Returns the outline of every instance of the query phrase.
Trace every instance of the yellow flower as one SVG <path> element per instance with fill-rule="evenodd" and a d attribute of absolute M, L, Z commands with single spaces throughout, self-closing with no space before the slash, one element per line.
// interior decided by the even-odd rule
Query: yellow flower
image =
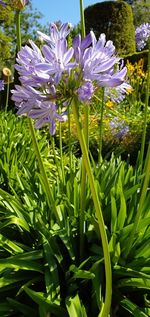
<path fill-rule="evenodd" d="M 139 68 L 137 71 L 137 75 L 140 77 L 145 77 L 145 73 L 142 71 L 143 70 Z"/>
<path fill-rule="evenodd" d="M 106 102 L 106 106 L 109 108 L 112 108 L 114 104 L 113 103 L 110 99 Z"/>
<path fill-rule="evenodd" d="M 134 90 L 132 86 L 131 88 L 127 88 L 127 91 L 129 94 L 133 92 Z"/>
<path fill-rule="evenodd" d="M 133 73 L 135 69 L 134 65 L 132 65 L 128 60 L 126 65 L 127 67 L 127 68 L 130 73 Z"/>

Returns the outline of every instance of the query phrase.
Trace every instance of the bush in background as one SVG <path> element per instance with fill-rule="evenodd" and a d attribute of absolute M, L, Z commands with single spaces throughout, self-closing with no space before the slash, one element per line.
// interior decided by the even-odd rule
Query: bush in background
<path fill-rule="evenodd" d="M 118 53 L 123 55 L 128 54 L 133 54 L 135 51 L 135 32 L 134 28 L 132 10 L 130 5 L 124 2 L 118 2 L 111 1 L 107 2 L 97 3 L 94 5 L 90 6 L 85 9 L 85 19 L 86 33 L 89 33 L 92 28 L 98 38 L 101 33 L 105 33 L 107 40 L 112 40 L 115 46 Z"/>

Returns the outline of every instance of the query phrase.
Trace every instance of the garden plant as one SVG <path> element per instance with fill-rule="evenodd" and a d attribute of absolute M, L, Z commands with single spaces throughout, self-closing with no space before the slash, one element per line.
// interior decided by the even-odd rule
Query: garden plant
<path fill-rule="evenodd" d="M 92 30 L 86 35 L 85 29 L 83 0 L 80 0 L 81 33 L 71 37 L 72 26 L 68 23 L 50 23 L 48 35 L 37 29 L 38 41 L 29 40 L 24 46 L 21 42 L 21 19 L 29 0 L 15 0 L 13 1 L 0 1 L 3 10 L 11 10 L 15 11 L 16 47 L 17 52 L 15 64 L 9 69 L 3 69 L 4 79 L 0 81 L 1 98 L 0 135 L 0 317 L 81 317 L 150 317 L 150 150 L 149 138 L 150 120 L 149 94 L 150 84 L 150 23 L 144 23 L 136 29 L 135 36 L 138 51 L 145 49 L 147 60 L 139 59 L 133 64 L 126 56 L 126 63 L 118 54 L 113 43 L 103 32 L 97 38 Z M 15 75 L 12 81 L 12 71 Z"/>

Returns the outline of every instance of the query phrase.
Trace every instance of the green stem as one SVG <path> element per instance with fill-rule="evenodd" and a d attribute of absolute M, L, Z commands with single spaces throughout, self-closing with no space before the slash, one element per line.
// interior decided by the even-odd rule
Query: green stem
<path fill-rule="evenodd" d="M 140 163 L 141 169 L 142 171 L 143 163 L 144 154 L 146 138 L 147 120 L 147 115 L 149 102 L 149 98 L 150 76 L 150 37 L 149 39 L 149 43 L 148 60 L 147 78 L 146 95 L 145 101 L 144 118 L 144 122 L 142 138 L 141 146 L 140 157 Z"/>
<path fill-rule="evenodd" d="M 69 145 L 68 147 L 69 151 L 69 156 L 70 168 L 71 173 L 72 171 L 72 154 L 71 139 L 71 118 L 70 109 L 70 105 L 69 103 L 68 110 L 68 131 Z"/>
<path fill-rule="evenodd" d="M 36 137 L 34 128 L 32 122 L 33 121 L 29 118 L 28 117 L 29 126 L 33 144 L 36 156 L 38 161 L 40 172 L 42 176 L 42 180 L 44 185 L 44 188 L 46 193 L 48 204 L 53 210 L 58 220 L 59 220 L 59 218 L 56 207 L 55 202 L 52 195 L 51 190 L 47 176 L 44 166 L 39 149 Z M 16 12 L 16 28 L 17 46 L 17 47 L 18 52 L 21 48 L 21 37 L 20 18 L 20 12 L 18 9 Z"/>
<path fill-rule="evenodd" d="M 99 164 L 102 160 L 102 148 L 103 132 L 103 122 L 104 106 L 104 88 L 102 88 L 102 99 L 101 108 L 100 123 L 100 128 L 99 143 L 99 160 L 98 158 Z"/>
<path fill-rule="evenodd" d="M 8 75 L 7 82 L 7 86 L 6 99 L 5 112 L 7 112 L 8 105 L 9 99 L 9 90 L 10 82 L 10 78 Z"/>
<path fill-rule="evenodd" d="M 87 179 L 86 170 L 84 163 L 83 157 L 82 156 L 82 161 L 81 178 L 81 185 L 80 202 L 80 210 L 79 221 L 79 225 L 80 235 L 79 233 L 80 239 L 80 251 L 79 249 L 80 255 L 80 261 L 82 261 L 84 257 L 84 246 L 85 238 L 84 240 L 85 227 L 84 229 L 85 216 L 86 198 L 86 183 Z"/>
<path fill-rule="evenodd" d="M 34 128 L 31 119 L 28 120 L 31 134 L 34 150 L 37 158 L 40 171 L 41 174 L 44 187 L 47 198 L 47 201 L 50 208 L 52 208 L 53 211 L 58 221 L 59 221 L 59 218 L 55 203 L 51 190 L 47 176 L 43 162 L 43 160 L 42 160 L 38 144 L 36 137 Z"/>
<path fill-rule="evenodd" d="M 82 38 L 84 38 L 86 33 L 85 30 L 85 24 L 84 13 L 84 9 L 83 0 L 80 0 L 80 13 L 81 27 L 81 34 Z"/>
<path fill-rule="evenodd" d="M 148 186 L 150 177 L 150 143 L 149 143 L 146 160 L 144 171 L 145 177 L 144 176 L 143 186 L 141 189 L 141 193 L 138 207 L 134 222 L 132 231 L 128 242 L 127 243 L 127 247 L 125 252 L 124 254 L 126 258 L 130 252 L 131 249 L 135 238 L 135 234 L 136 234 L 141 217 L 143 209 L 144 202 L 146 197 L 147 191 Z"/>
<path fill-rule="evenodd" d="M 59 164 L 57 157 L 55 146 L 55 143 L 54 136 L 51 136 L 51 142 L 53 154 L 54 160 L 54 164 L 56 165 L 59 178 L 60 181 L 61 179 L 61 174 Z"/>
<path fill-rule="evenodd" d="M 90 162 L 86 143 L 81 125 L 79 121 L 78 108 L 78 101 L 74 99 L 72 103 L 73 112 L 76 124 L 78 136 L 81 148 L 85 167 L 88 177 L 94 204 L 100 232 L 101 236 L 103 250 L 104 256 L 105 271 L 106 281 L 105 297 L 105 301 L 99 316 L 102 317 L 108 317 L 110 310 L 111 305 L 112 287 L 112 279 L 111 266 L 109 250 L 108 242 L 106 232 L 105 226 L 104 222 L 100 203 L 96 189 L 94 179 Z"/>
<path fill-rule="evenodd" d="M 60 154 L 61 166 L 62 180 L 63 185 L 65 185 L 65 181 L 64 166 L 63 154 L 62 145 L 62 131 L 61 124 L 59 121 L 59 140 Z"/>
<path fill-rule="evenodd" d="M 85 166 L 83 160 L 82 162 L 81 183 L 81 189 L 80 208 L 81 208 L 80 213 L 79 219 L 80 225 L 79 224 L 80 236 L 80 258 L 82 261 L 84 249 L 84 219 L 86 195 L 86 179 L 87 179 L 86 175 L 86 171 Z M 88 150 L 89 148 L 89 108 L 86 103 L 84 106 L 84 135 L 87 148 Z M 85 29 L 84 9 L 83 1 L 84 0 L 80 0 L 80 11 L 81 29 L 81 33 L 82 39 L 84 38 L 86 34 Z"/>

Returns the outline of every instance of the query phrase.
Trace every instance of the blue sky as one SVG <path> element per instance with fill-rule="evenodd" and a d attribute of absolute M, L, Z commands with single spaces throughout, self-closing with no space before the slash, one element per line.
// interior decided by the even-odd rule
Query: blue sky
<path fill-rule="evenodd" d="M 33 8 L 37 8 L 43 15 L 44 16 L 42 20 L 41 21 L 42 24 L 53 22 L 60 20 L 63 22 L 69 22 L 75 25 L 79 22 L 80 18 L 79 4 L 79 0 L 29 0 L 33 3 Z M 84 7 L 94 4 L 101 1 L 91 0 L 84 0 Z"/>

